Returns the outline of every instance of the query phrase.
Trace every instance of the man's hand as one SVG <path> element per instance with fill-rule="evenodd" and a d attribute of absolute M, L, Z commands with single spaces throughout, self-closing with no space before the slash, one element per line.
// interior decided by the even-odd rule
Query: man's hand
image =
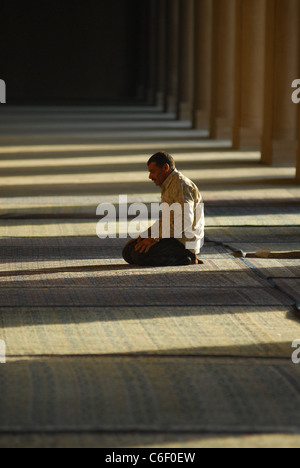
<path fill-rule="evenodd" d="M 150 238 L 142 239 L 140 236 L 137 241 L 137 246 L 136 244 L 135 250 L 141 252 L 139 253 L 143 253 L 147 254 L 150 249 L 150 248 L 156 244 L 156 242 L 153 238 L 149 237 Z"/>
<path fill-rule="evenodd" d="M 123 247 L 125 248 L 132 243 L 133 243 L 138 239 L 132 239 Z"/>

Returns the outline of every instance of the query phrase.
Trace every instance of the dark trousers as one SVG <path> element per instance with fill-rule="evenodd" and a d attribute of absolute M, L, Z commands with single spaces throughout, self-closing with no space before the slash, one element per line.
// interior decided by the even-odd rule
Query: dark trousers
<path fill-rule="evenodd" d="M 169 239 L 163 239 L 150 248 L 150 250 L 146 253 L 141 253 L 135 250 L 135 248 L 137 241 L 132 242 L 123 248 L 123 257 L 126 262 L 133 265 L 144 266 L 176 266 L 191 265 L 195 259 L 195 255 L 185 248 L 183 244 L 176 239 L 173 238 Z"/>

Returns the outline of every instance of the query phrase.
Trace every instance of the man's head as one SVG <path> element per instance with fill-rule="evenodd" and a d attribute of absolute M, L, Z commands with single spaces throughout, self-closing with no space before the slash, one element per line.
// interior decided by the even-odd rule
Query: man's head
<path fill-rule="evenodd" d="M 149 160 L 147 164 L 149 171 L 149 177 L 156 185 L 161 186 L 167 178 L 175 169 L 175 162 L 172 156 L 165 152 L 160 152 L 153 155 Z"/>

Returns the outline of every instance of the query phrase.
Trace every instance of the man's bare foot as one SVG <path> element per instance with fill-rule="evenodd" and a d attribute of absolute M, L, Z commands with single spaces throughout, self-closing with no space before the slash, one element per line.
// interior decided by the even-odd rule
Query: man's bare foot
<path fill-rule="evenodd" d="M 205 263 L 197 257 L 197 256 L 196 254 L 194 259 L 192 259 L 192 263 L 190 264 L 195 265 L 199 265 Z"/>

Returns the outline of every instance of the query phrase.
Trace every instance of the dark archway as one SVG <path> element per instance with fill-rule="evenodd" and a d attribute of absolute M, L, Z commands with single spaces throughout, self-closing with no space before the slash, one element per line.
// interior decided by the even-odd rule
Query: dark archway
<path fill-rule="evenodd" d="M 10 103 L 42 103 L 81 102 L 96 103 L 132 100 L 138 98 L 141 52 L 140 48 L 143 43 L 141 35 L 146 33 L 141 26 L 140 18 L 147 7 L 148 1 L 133 0 L 85 1 L 45 1 L 41 3 L 36 1 L 19 3 L 12 0 L 1 7 L 1 78 L 7 82 Z"/>

